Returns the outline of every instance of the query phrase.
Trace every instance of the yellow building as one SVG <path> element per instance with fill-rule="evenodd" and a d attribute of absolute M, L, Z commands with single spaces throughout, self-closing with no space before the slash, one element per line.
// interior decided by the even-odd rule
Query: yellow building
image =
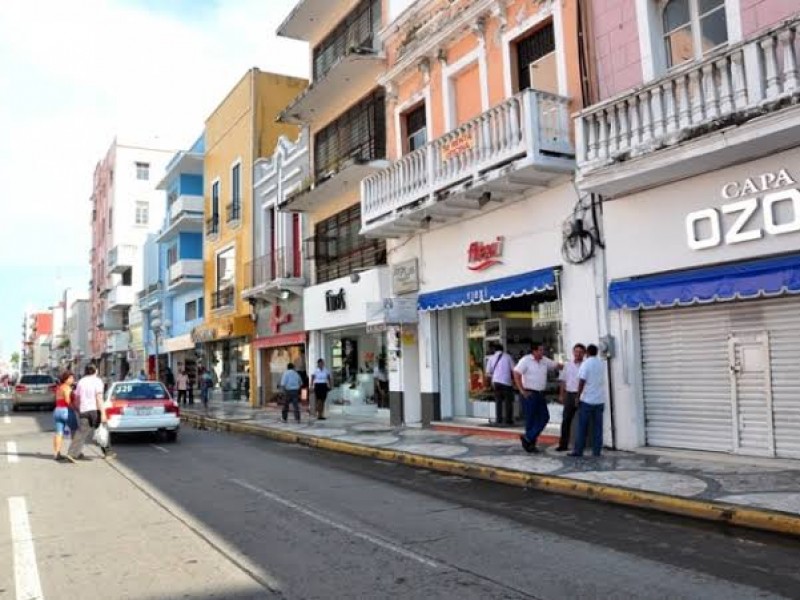
<path fill-rule="evenodd" d="M 306 80 L 262 72 L 254 68 L 246 73 L 206 121 L 205 126 L 206 152 L 204 162 L 204 208 L 206 220 L 204 250 L 205 323 L 193 331 L 194 342 L 201 345 L 203 366 L 211 371 L 215 386 L 214 397 L 230 400 L 253 400 L 253 374 L 250 342 L 254 333 L 250 304 L 242 299 L 241 292 L 246 285 L 246 266 L 252 259 L 252 224 L 253 164 L 255 159 L 272 153 L 280 135 L 295 137 L 298 131 L 296 126 L 277 123 L 276 117 L 286 104 L 306 87 Z"/>

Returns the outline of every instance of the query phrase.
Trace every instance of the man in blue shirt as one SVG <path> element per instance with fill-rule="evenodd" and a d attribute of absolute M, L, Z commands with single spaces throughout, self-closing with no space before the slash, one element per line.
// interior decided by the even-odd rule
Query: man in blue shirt
<path fill-rule="evenodd" d="M 280 387 L 284 392 L 285 399 L 282 414 L 282 421 L 287 423 L 290 403 L 293 407 L 296 421 L 300 423 L 299 394 L 303 384 L 302 379 L 295 369 L 293 364 L 289 363 L 286 370 L 281 378 Z"/>
<path fill-rule="evenodd" d="M 591 343 L 587 348 L 588 359 L 584 360 L 581 365 L 578 374 L 579 382 L 578 395 L 580 399 L 578 428 L 574 450 L 569 456 L 579 457 L 583 455 L 590 421 L 592 422 L 592 452 L 595 457 L 600 457 L 603 444 L 603 417 L 605 397 L 605 368 L 603 362 L 598 356 L 598 347 Z"/>

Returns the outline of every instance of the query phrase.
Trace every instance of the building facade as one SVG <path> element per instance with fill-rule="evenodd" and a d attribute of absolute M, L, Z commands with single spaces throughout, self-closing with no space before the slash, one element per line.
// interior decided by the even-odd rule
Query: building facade
<path fill-rule="evenodd" d="M 150 378 L 162 377 L 168 366 L 175 374 L 185 369 L 192 383 L 197 381 L 197 352 L 191 331 L 202 323 L 205 311 L 203 280 L 203 227 L 204 219 L 203 174 L 204 136 L 200 136 L 188 150 L 176 153 L 169 162 L 157 188 L 166 192 L 166 212 L 160 232 L 149 239 L 145 246 L 143 287 L 139 294 L 139 301 L 143 314 L 142 332 L 147 363 L 145 371 Z"/>
<path fill-rule="evenodd" d="M 796 5 L 778 0 L 667 1 L 606 0 L 591 3 L 591 24 L 596 98 L 575 120 L 580 190 L 602 200 L 607 256 L 606 268 L 610 326 L 615 345 L 611 366 L 617 443 L 623 449 L 646 445 L 787 458 L 800 458 L 800 354 L 794 341 L 800 331 L 800 136 L 798 60 L 800 56 L 800 16 Z"/>
<path fill-rule="evenodd" d="M 262 72 L 252 68 L 234 87 L 205 123 L 204 193 L 205 233 L 203 273 L 205 316 L 204 323 L 192 330 L 193 342 L 200 345 L 201 362 L 212 372 L 216 390 L 226 400 L 255 401 L 251 346 L 255 332 L 254 322 L 256 315 L 242 295 L 247 279 L 247 266 L 253 259 L 253 164 L 258 157 L 271 155 L 280 135 L 296 136 L 296 127 L 276 123 L 276 117 L 282 108 L 306 86 L 304 80 Z"/>
<path fill-rule="evenodd" d="M 381 32 L 387 58 L 386 70 L 378 79 L 385 88 L 389 167 L 365 177 L 361 185 L 361 232 L 371 238 L 387 239 L 391 273 L 384 306 L 372 312 L 375 327 L 387 328 L 387 361 L 392 399 L 401 409 L 392 413 L 396 423 L 425 424 L 449 419 L 484 424 L 495 417 L 485 370 L 489 344 L 501 342 L 516 359 L 529 352 L 533 343 L 544 343 L 548 356 L 567 357 L 574 342 L 595 343 L 604 332 L 602 299 L 595 294 L 601 238 L 595 206 L 574 189 L 575 150 L 569 115 L 583 106 L 578 37 L 580 18 L 577 2 L 469 1 L 456 3 L 430 0 L 388 7 L 395 16 Z M 554 374 L 548 387 L 554 426 L 560 421 L 560 406 L 556 402 L 557 381 Z M 408 308 L 419 308 L 416 323 Z"/>
<path fill-rule="evenodd" d="M 155 189 L 155 176 L 163 171 L 174 151 L 157 147 L 157 141 L 150 144 L 128 143 L 116 138 L 104 158 L 96 167 L 94 179 L 92 221 L 92 277 L 90 290 L 92 305 L 92 325 L 91 346 L 92 358 L 100 367 L 100 373 L 109 378 L 122 378 L 131 370 L 137 371 L 145 367 L 141 330 L 142 324 L 136 293 L 142 286 L 143 247 L 148 237 L 158 230 L 163 220 L 165 207 L 163 193 Z"/>
<path fill-rule="evenodd" d="M 361 235 L 360 180 L 387 166 L 386 121 L 386 93 L 377 80 L 387 66 L 379 33 L 388 22 L 387 3 L 380 0 L 367 0 L 330 3 L 300 1 L 279 28 L 277 34 L 309 43 L 311 84 L 281 112 L 281 121 L 302 126 L 306 133 L 298 142 L 306 148 L 297 150 L 306 156 L 309 175 L 295 191 L 281 199 L 280 210 L 304 215 L 306 238 L 303 251 L 307 262 L 308 285 L 303 292 L 303 321 L 308 334 L 308 369 L 314 367 L 318 359 L 324 359 L 332 373 L 334 388 L 328 397 L 328 411 L 389 418 L 389 399 L 382 386 L 376 383 L 375 371 L 386 355 L 386 335 L 368 330 L 367 305 L 379 303 L 388 292 L 386 241 Z"/>

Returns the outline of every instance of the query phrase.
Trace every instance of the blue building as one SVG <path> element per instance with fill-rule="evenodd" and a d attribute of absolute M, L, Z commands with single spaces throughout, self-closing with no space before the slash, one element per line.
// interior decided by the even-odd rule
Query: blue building
<path fill-rule="evenodd" d="M 157 187 L 167 192 L 167 208 L 163 226 L 158 235 L 151 236 L 145 244 L 144 257 L 144 288 L 140 294 L 139 303 L 143 312 L 144 346 L 148 359 L 147 364 L 148 376 L 155 377 L 157 367 L 162 375 L 168 366 L 175 374 L 184 367 L 194 380 L 199 357 L 191 331 L 203 321 L 205 311 L 203 289 L 203 220 L 204 214 L 203 181 L 204 135 L 188 150 L 177 153 L 167 166 L 165 174 Z"/>

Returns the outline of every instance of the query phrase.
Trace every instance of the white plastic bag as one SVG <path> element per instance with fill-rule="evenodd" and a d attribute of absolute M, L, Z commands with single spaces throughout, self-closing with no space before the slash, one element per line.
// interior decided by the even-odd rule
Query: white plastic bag
<path fill-rule="evenodd" d="M 109 431 L 105 423 L 101 423 L 97 428 L 94 433 L 94 440 L 96 444 L 102 448 L 108 448 L 110 441 L 110 436 Z"/>

